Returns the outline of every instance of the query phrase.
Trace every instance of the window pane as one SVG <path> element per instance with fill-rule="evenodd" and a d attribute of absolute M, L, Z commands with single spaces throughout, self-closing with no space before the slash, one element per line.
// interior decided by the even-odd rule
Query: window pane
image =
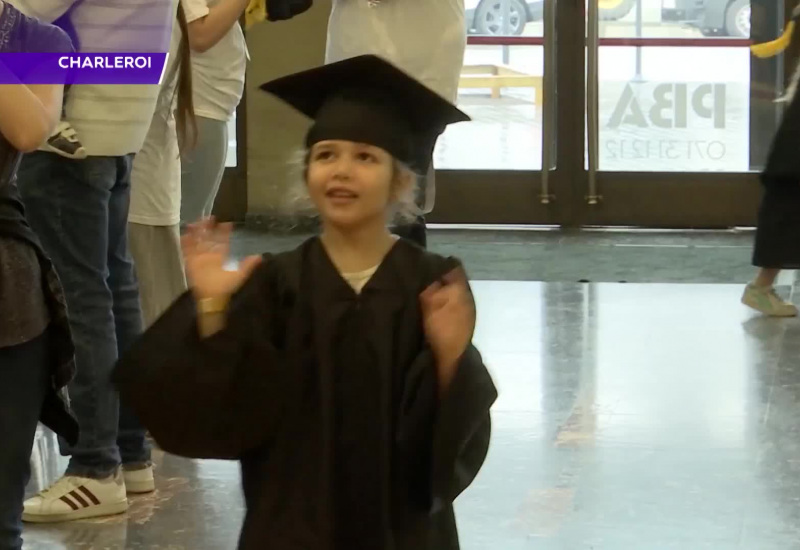
<path fill-rule="evenodd" d="M 748 48 L 664 47 L 637 48 L 629 47 L 601 47 L 599 59 L 600 98 L 599 102 L 600 134 L 599 166 L 601 170 L 618 171 L 716 171 L 743 172 L 749 170 L 750 116 L 750 53 Z"/>
<path fill-rule="evenodd" d="M 457 105 L 473 118 L 473 123 L 451 125 L 439 140 L 435 153 L 435 166 L 440 169 L 536 170 L 541 169 L 541 110 L 543 83 L 543 46 L 469 45 L 466 51 Z M 520 37 L 539 38 L 543 36 L 542 12 L 543 0 L 465 0 L 468 34 L 473 37 Z"/>
<path fill-rule="evenodd" d="M 541 128 L 541 97 L 543 82 L 543 48 L 539 46 L 468 46 L 457 105 L 473 118 L 473 122 L 451 125 L 440 139 L 435 152 L 435 167 L 442 169 L 537 170 L 541 168 L 542 135 Z"/>
<path fill-rule="evenodd" d="M 750 38 L 750 0 L 597 0 L 599 4 L 600 37 L 691 38 L 713 37 L 718 38 Z"/>
<path fill-rule="evenodd" d="M 777 115 L 781 106 L 772 102 L 782 91 L 760 84 L 764 104 L 751 104 L 751 54 L 748 47 L 750 31 L 750 0 L 599 0 L 600 5 L 617 2 L 629 8 L 628 14 L 616 21 L 605 20 L 600 22 L 599 82 L 599 169 L 609 171 L 695 172 L 700 171 L 742 172 L 760 169 L 751 165 L 751 148 L 757 157 L 763 154 L 754 144 L 769 143 L 776 127 L 765 120 Z M 751 127 L 751 109 L 758 109 L 757 121 L 765 121 Z M 636 44 L 621 46 L 619 39 L 630 39 Z"/>

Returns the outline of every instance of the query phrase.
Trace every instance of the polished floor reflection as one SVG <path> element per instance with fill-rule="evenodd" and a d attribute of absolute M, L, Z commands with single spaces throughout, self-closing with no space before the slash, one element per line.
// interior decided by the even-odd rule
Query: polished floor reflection
<path fill-rule="evenodd" d="M 786 550 L 800 546 L 800 321 L 757 318 L 740 305 L 741 285 L 635 285 L 474 281 L 479 313 L 476 340 L 496 380 L 501 395 L 494 409 L 493 445 L 481 475 L 457 504 L 464 550 L 642 550 Z M 218 550 L 234 548 L 242 514 L 237 465 L 223 462 L 194 462 L 158 454 L 157 494 L 133 499 L 127 516 L 26 529 L 26 549 L 165 549 Z M 64 466 L 47 436 L 37 443 L 37 484 L 46 483 Z"/>

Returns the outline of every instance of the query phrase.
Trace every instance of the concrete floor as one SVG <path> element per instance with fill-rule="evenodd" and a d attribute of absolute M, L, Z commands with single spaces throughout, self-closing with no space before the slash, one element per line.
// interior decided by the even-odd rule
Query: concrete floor
<path fill-rule="evenodd" d="M 800 360 L 800 321 L 757 318 L 739 304 L 742 285 L 544 283 L 525 281 L 474 281 L 480 319 L 475 340 L 495 378 L 501 395 L 493 410 L 493 441 L 485 466 L 472 487 L 456 503 L 464 550 L 641 550 L 784 550 L 800 547 Z M 234 548 L 243 513 L 237 464 L 207 461 L 194 462 L 157 453 L 157 493 L 132 499 L 130 512 L 118 517 L 50 526 L 28 526 L 25 536 L 27 549 L 165 549 L 218 550 Z M 53 479 L 64 465 L 51 438 L 45 434 L 38 442 L 38 469 L 31 491 Z"/>

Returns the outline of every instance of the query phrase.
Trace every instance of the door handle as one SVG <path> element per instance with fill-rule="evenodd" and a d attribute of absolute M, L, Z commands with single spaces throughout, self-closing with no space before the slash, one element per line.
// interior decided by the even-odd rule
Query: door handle
<path fill-rule="evenodd" d="M 587 47 L 586 94 L 586 114 L 588 141 L 588 192 L 586 199 L 589 205 L 597 205 L 602 199 L 598 192 L 597 177 L 599 162 L 599 81 L 598 75 L 599 61 L 599 5 L 598 0 L 588 0 L 587 21 Z"/>
<path fill-rule="evenodd" d="M 543 8 L 543 32 L 544 36 L 543 57 L 544 72 L 543 80 L 542 123 L 542 162 L 540 202 L 546 205 L 551 203 L 556 197 L 550 190 L 550 179 L 551 171 L 555 168 L 556 148 L 556 77 L 557 48 L 556 35 L 556 0 L 545 0 Z"/>

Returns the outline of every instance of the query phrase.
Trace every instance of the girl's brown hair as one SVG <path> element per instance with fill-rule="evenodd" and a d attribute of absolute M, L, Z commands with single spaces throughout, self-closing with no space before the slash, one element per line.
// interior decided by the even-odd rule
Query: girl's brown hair
<path fill-rule="evenodd" d="M 179 149 L 182 155 L 196 146 L 197 136 L 197 123 L 194 111 L 192 84 L 191 51 L 189 43 L 188 24 L 181 2 L 179 0 L 177 11 L 177 20 L 182 34 L 178 54 L 179 61 L 178 74 L 178 80 L 176 88 L 177 97 L 176 120 L 176 126 Z"/>

